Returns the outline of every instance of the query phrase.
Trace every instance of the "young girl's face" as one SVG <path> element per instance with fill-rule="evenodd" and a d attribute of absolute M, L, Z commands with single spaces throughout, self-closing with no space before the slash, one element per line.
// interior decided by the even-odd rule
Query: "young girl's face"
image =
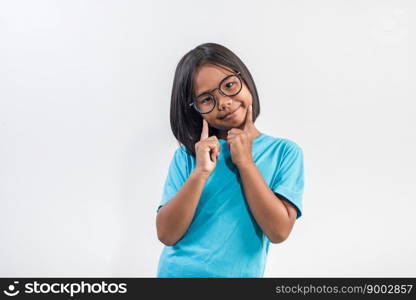
<path fill-rule="evenodd" d="M 236 96 L 223 96 L 218 89 L 213 92 L 213 94 L 216 100 L 216 105 L 212 111 L 201 115 L 209 124 L 209 125 L 218 129 L 222 132 L 227 131 L 232 128 L 241 128 L 244 124 L 245 119 L 248 107 L 252 102 L 252 95 L 242 79 L 242 90 Z M 204 64 L 198 68 L 193 79 L 194 89 L 194 95 L 199 95 L 204 92 L 213 90 L 218 87 L 222 79 L 229 75 L 235 74 L 227 67 L 221 67 L 211 64 Z M 224 120 L 224 116 L 232 112 L 236 112 L 230 117 Z"/>

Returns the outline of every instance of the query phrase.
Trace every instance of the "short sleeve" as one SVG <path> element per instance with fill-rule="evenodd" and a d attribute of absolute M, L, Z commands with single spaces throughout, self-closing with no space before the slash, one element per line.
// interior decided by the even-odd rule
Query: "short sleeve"
<path fill-rule="evenodd" d="M 187 178 L 188 169 L 187 164 L 187 154 L 182 146 L 176 150 L 170 163 L 168 171 L 163 188 L 162 197 L 158 207 L 157 212 L 159 211 L 160 207 L 167 203 L 179 190 L 185 182 Z"/>
<path fill-rule="evenodd" d="M 282 196 L 297 208 L 297 220 L 302 214 L 302 205 L 304 185 L 304 168 L 303 151 L 300 146 L 293 142 L 289 141 L 285 150 L 283 153 L 283 158 L 277 170 L 276 176 L 271 188 L 273 192 Z"/>

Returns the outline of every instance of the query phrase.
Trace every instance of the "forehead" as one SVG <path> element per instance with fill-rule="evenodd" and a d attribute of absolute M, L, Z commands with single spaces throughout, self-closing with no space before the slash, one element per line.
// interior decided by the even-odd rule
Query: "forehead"
<path fill-rule="evenodd" d="M 216 65 L 208 64 L 204 64 L 197 69 L 194 76 L 193 80 L 194 90 L 196 94 L 198 94 L 206 90 L 213 89 L 217 87 L 219 83 L 224 77 L 234 73 L 227 67 L 221 67 Z"/>

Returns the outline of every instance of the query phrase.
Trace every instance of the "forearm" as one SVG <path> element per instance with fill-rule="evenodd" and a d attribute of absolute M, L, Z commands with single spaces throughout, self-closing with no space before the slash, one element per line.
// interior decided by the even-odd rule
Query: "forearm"
<path fill-rule="evenodd" d="M 247 163 L 239 167 L 238 166 L 246 198 L 250 209 L 259 226 L 260 226 L 271 242 L 276 243 L 280 242 L 287 238 L 292 228 L 289 218 L 288 211 L 282 201 L 273 192 L 268 186 L 259 170 L 254 163 Z"/>
<path fill-rule="evenodd" d="M 185 234 L 193 218 L 201 194 L 209 175 L 203 173 L 196 169 L 195 168 L 181 188 L 173 198 L 163 206 L 162 206 L 157 214 L 156 223 L 158 238 L 161 242 L 167 245 L 173 245 Z"/>

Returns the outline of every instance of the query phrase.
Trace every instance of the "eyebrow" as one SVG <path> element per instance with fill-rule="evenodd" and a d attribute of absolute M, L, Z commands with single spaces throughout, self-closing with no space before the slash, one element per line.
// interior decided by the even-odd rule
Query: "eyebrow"
<path fill-rule="evenodd" d="M 204 91 L 198 94 L 196 97 L 197 98 L 202 95 L 211 91 L 212 90 L 208 90 Z"/>

